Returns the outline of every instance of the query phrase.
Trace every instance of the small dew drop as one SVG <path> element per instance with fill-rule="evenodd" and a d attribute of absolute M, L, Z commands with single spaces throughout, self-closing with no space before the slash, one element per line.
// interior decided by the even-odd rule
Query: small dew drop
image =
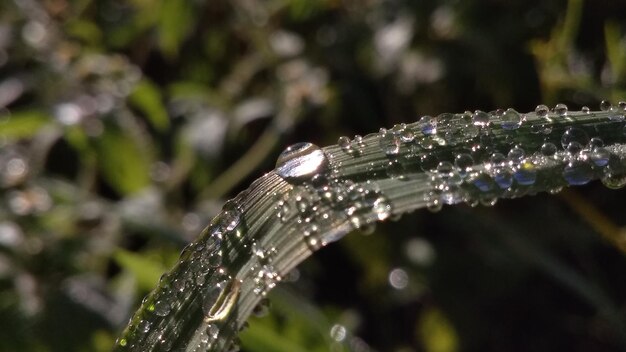
<path fill-rule="evenodd" d="M 610 101 L 606 100 L 602 100 L 600 104 L 600 110 L 603 111 L 609 111 L 612 107 L 612 105 Z"/>
<path fill-rule="evenodd" d="M 340 148 L 345 152 L 347 153 L 351 153 L 352 151 L 351 146 L 351 142 L 349 138 L 345 136 L 342 136 L 338 138 L 338 142 L 337 143 Z"/>
<path fill-rule="evenodd" d="M 414 132 L 409 129 L 405 129 L 400 133 L 400 137 L 402 141 L 402 142 L 407 143 L 413 142 L 413 141 L 415 137 Z"/>
<path fill-rule="evenodd" d="M 519 163 L 524 157 L 525 155 L 525 151 L 521 148 L 518 146 L 513 146 L 515 147 L 511 148 L 507 156 L 509 160 L 510 160 L 515 163 Z"/>
<path fill-rule="evenodd" d="M 587 133 L 583 130 L 579 128 L 575 127 L 569 127 L 563 134 L 561 140 L 562 147 L 566 150 L 571 142 L 576 142 L 584 146 L 588 144 L 589 140 Z"/>
<path fill-rule="evenodd" d="M 401 141 L 399 136 L 395 132 L 384 129 L 380 129 L 380 142 L 379 142 L 381 150 L 387 155 L 397 155 L 400 150 Z"/>
<path fill-rule="evenodd" d="M 531 185 L 535 183 L 536 177 L 536 167 L 532 162 L 528 160 L 523 160 L 519 165 L 514 172 L 513 176 L 516 182 L 521 185 Z"/>
<path fill-rule="evenodd" d="M 582 112 L 586 114 L 589 114 L 590 112 L 590 108 L 586 106 L 583 106 L 581 109 Z"/>
<path fill-rule="evenodd" d="M 538 105 L 535 109 L 535 114 L 539 117 L 543 118 L 547 117 L 549 110 L 549 109 L 546 105 L 540 104 L 542 105 Z"/>
<path fill-rule="evenodd" d="M 437 122 L 435 118 L 431 116 L 422 116 L 418 122 L 418 126 L 423 134 L 426 135 L 432 135 L 437 133 Z"/>
<path fill-rule="evenodd" d="M 389 203 L 385 197 L 380 197 L 378 198 L 377 198 L 373 205 L 373 210 L 377 217 L 381 221 L 386 219 L 390 216 L 392 212 L 392 208 L 390 203 Z"/>
<path fill-rule="evenodd" d="M 474 165 L 474 161 L 471 155 L 467 153 L 459 153 L 455 158 L 454 163 L 455 165 L 458 169 L 459 174 L 463 177 L 465 177 L 470 170 L 473 165 Z"/>
<path fill-rule="evenodd" d="M 560 103 L 556 105 L 554 109 L 555 113 L 557 113 L 558 116 L 563 117 L 567 116 L 568 111 L 568 107 L 564 104 L 562 103 Z"/>
<path fill-rule="evenodd" d="M 611 106 L 608 111 L 608 116 L 609 120 L 614 121 L 623 121 L 625 118 L 625 113 L 623 109 L 617 106 Z"/>
<path fill-rule="evenodd" d="M 324 152 L 317 146 L 311 143 L 298 143 L 287 148 L 279 155 L 276 165 L 276 173 L 288 182 L 303 182 L 309 180 L 320 173 L 325 172 L 328 166 L 328 160 Z"/>
<path fill-rule="evenodd" d="M 138 324 L 137 328 L 139 332 L 144 333 L 146 333 L 150 331 L 151 326 L 151 322 L 147 320 L 141 320 Z"/>
<path fill-rule="evenodd" d="M 556 145 L 550 142 L 545 142 L 541 147 L 540 151 L 543 156 L 549 157 L 553 156 L 557 152 L 557 148 Z"/>
<path fill-rule="evenodd" d="M 158 301 L 154 303 L 154 308 L 153 312 L 158 316 L 162 317 L 166 316 L 170 313 L 171 309 L 170 303 L 166 300 L 158 300 Z"/>

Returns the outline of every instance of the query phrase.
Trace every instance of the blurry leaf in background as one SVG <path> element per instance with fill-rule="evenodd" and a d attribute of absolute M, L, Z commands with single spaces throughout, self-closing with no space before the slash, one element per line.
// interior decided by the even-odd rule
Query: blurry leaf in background
<path fill-rule="evenodd" d="M 148 80 L 144 79 L 138 83 L 129 98 L 131 104 L 135 106 L 144 113 L 146 117 L 156 130 L 162 132 L 166 131 L 170 126 L 168 113 L 162 101 L 162 95 L 157 86 Z"/>
<path fill-rule="evenodd" d="M 162 272 L 164 272 L 166 268 L 163 264 L 151 258 L 146 256 L 146 253 L 138 254 L 120 249 L 114 253 L 113 257 L 119 266 L 132 273 L 135 277 L 137 281 L 138 287 L 141 291 L 146 292 L 152 289 L 157 284 Z"/>
<path fill-rule="evenodd" d="M 98 153 L 98 163 L 103 176 L 109 185 L 121 195 L 129 194 L 139 191 L 151 183 L 149 175 L 150 167 L 150 156 L 145 154 L 139 147 L 136 141 L 127 134 L 120 130 L 114 129 L 107 129 L 100 138 L 96 140 L 96 144 Z"/>
<path fill-rule="evenodd" d="M 427 352 L 454 352 L 459 351 L 459 347 L 457 335 L 449 321 L 445 317 L 442 312 L 434 308 L 431 308 L 424 311 L 421 316 L 418 327 L 418 335 Z"/>
<path fill-rule="evenodd" d="M 51 122 L 50 117 L 36 110 L 20 111 L 13 111 L 10 115 L 2 116 L 2 112 L 0 109 L 0 136 L 10 140 L 14 140 L 22 138 L 32 137 L 40 131 L 40 129 Z"/>

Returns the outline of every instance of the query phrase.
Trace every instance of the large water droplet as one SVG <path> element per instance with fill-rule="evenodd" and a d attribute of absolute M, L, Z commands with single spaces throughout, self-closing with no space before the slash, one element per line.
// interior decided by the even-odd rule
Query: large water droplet
<path fill-rule="evenodd" d="M 278 158 L 276 165 L 276 172 L 284 179 L 288 182 L 303 182 L 309 180 L 314 176 L 325 171 L 328 166 L 328 160 L 324 152 L 317 146 L 311 143 L 297 143 L 285 149 Z"/>

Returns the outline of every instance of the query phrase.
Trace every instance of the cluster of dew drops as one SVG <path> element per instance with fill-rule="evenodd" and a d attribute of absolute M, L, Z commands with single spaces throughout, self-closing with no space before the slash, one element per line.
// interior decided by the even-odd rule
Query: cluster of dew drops
<path fill-rule="evenodd" d="M 498 198 L 519 195 L 520 190 L 531 190 L 536 181 L 538 169 L 545 166 L 558 167 L 562 177 L 546 190 L 557 193 L 564 185 L 583 185 L 599 175 L 605 185 L 614 189 L 626 185 L 624 162 L 597 136 L 592 136 L 585 126 L 572 123 L 556 136 L 553 131 L 555 121 L 574 122 L 566 105 L 558 104 L 552 109 L 540 104 L 531 114 L 521 114 L 512 109 L 487 112 L 480 111 L 422 117 L 412 125 L 400 124 L 371 136 L 339 137 L 338 145 L 342 152 L 356 159 L 372 149 L 386 156 L 383 167 L 373 162 L 365 166 L 372 178 L 410 179 L 412 172 L 428 175 L 429 188 L 422 197 L 429 210 L 436 211 L 444 204 L 467 203 L 471 205 L 493 205 Z M 276 222 L 295 224 L 308 248 L 313 251 L 339 239 L 355 228 L 370 232 L 377 221 L 388 219 L 393 213 L 392 203 L 374 181 L 356 182 L 338 175 L 341 164 L 333 162 L 333 155 L 310 143 L 299 143 L 286 148 L 277 159 L 275 172 L 291 186 L 285 194 L 274 194 Z M 226 239 L 241 239 L 245 232 L 241 228 L 242 214 L 237 200 L 227 202 L 220 213 L 205 230 L 201 240 L 191 244 L 181 254 L 182 274 L 171 281 L 166 273 L 162 278 L 158 290 L 146 299 L 147 313 L 164 318 L 177 309 L 181 297 L 200 290 L 206 330 L 194 350 L 201 351 L 209 349 L 218 341 L 223 322 L 237 303 L 241 282 L 223 263 Z M 249 246 L 252 264 L 248 279 L 254 283 L 253 293 L 263 297 L 283 278 L 273 266 L 276 250 L 254 242 Z M 166 339 L 147 317 L 131 325 L 133 340 L 119 339 L 118 346 L 141 347 L 141 341 L 156 340 L 161 344 L 160 349 L 168 351 L 177 332 L 171 332 Z M 599 110 L 608 112 L 606 121 L 624 142 L 626 138 L 625 126 L 626 102 L 615 105 L 603 100 Z M 523 145 L 515 143 L 515 134 L 526 122 L 531 132 L 542 141 L 536 150 L 525 150 Z M 256 312 L 266 312 L 267 301 L 264 297 Z M 495 148 L 497 138 L 507 146 L 505 150 Z M 443 147 L 450 147 L 451 154 L 437 153 Z M 231 352 L 239 349 L 235 341 L 228 347 Z M 594 114 L 585 106 L 578 114 Z"/>
<path fill-rule="evenodd" d="M 552 110 L 545 105 L 538 105 L 533 113 L 522 114 L 512 109 L 485 112 L 480 110 L 458 114 L 445 113 L 435 117 L 423 116 L 414 125 L 399 124 L 390 129 L 383 128 L 371 139 L 357 136 L 353 139 L 343 136 L 338 139 L 338 145 L 343 152 L 358 158 L 366 151 L 367 141 L 374 140 L 374 150 L 384 153 L 387 157 L 382 169 L 387 178 L 408 180 L 412 173 L 428 174 L 430 183 L 430 190 L 424 193 L 424 202 L 431 211 L 439 211 L 443 204 L 467 203 L 473 206 L 480 204 L 493 206 L 498 198 L 517 196 L 540 190 L 546 190 L 554 193 L 568 185 L 584 185 L 598 176 L 607 187 L 620 188 L 626 184 L 624 164 L 619 155 L 606 146 L 596 129 L 597 123 L 588 126 L 575 123 L 575 116 L 584 116 L 596 114 L 584 106 L 580 112 L 570 112 L 565 104 L 557 104 Z M 601 122 L 614 132 L 619 142 L 626 140 L 626 129 L 624 125 L 626 101 L 613 106 L 609 101 L 602 101 L 600 109 L 607 118 Z M 556 168 L 561 177 L 550 181 L 547 189 L 533 187 L 537 181 L 538 171 L 547 167 Z M 529 147 L 521 142 L 522 138 L 516 137 L 527 126 L 526 133 L 537 136 L 525 137 L 542 141 L 537 146 Z M 371 161 L 369 168 L 374 174 L 382 168 Z M 555 130 L 559 125 L 562 130 Z"/>
<path fill-rule="evenodd" d="M 243 235 L 241 228 L 242 213 L 236 201 L 229 201 L 223 206 L 222 210 L 203 232 L 201 240 L 190 244 L 182 251 L 179 271 L 180 275 L 164 274 L 160 279 L 158 289 L 144 299 L 142 306 L 146 308 L 139 320 L 131 320 L 127 333 L 117 341 L 117 346 L 131 351 L 147 349 L 151 346 L 158 346 L 158 350 L 168 351 L 174 350 L 173 345 L 185 324 L 181 321 L 192 318 L 188 316 L 179 317 L 176 324 L 163 325 L 164 319 L 181 308 L 180 304 L 196 292 L 200 292 L 200 304 L 204 317 L 205 328 L 195 346 L 187 346 L 182 350 L 191 351 L 206 351 L 218 343 L 221 329 L 237 329 L 232 321 L 230 326 L 225 326 L 227 319 L 238 299 L 241 282 L 232 274 L 224 263 L 226 247 L 223 243 L 228 239 L 240 239 Z M 227 352 L 240 350 L 237 341 L 232 341 L 226 348 Z"/>

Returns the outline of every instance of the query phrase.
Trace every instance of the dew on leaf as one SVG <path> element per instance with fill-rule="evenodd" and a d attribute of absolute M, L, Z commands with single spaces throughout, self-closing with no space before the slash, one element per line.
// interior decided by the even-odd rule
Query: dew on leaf
<path fill-rule="evenodd" d="M 296 143 L 285 149 L 278 157 L 276 165 L 276 173 L 290 183 L 307 181 L 319 174 L 325 172 L 328 166 L 328 160 L 324 152 L 317 146 L 311 143 Z"/>

